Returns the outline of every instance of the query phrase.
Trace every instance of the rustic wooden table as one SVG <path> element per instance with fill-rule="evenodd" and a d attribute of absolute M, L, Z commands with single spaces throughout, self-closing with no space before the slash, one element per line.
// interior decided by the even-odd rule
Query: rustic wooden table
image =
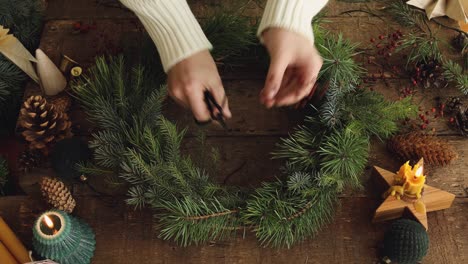
<path fill-rule="evenodd" d="M 76 215 L 88 222 L 96 233 L 97 246 L 93 264 L 164 263 L 377 263 L 379 250 L 384 231 L 388 224 L 372 224 L 371 219 L 374 211 L 381 202 L 380 195 L 369 183 L 370 166 L 363 177 L 366 189 L 359 192 L 347 192 L 341 195 L 341 205 L 337 210 L 335 219 L 316 236 L 289 249 L 261 248 L 252 234 L 247 233 L 231 240 L 181 248 L 171 242 L 161 240 L 153 229 L 154 225 L 150 210 L 136 211 L 125 205 L 123 197 L 97 195 L 82 184 L 74 186 L 73 193 L 77 201 Z M 258 102 L 257 96 L 263 84 L 264 74 L 253 66 L 234 71 L 222 70 L 222 76 L 234 115 L 229 125 L 233 129 L 226 133 L 220 128 L 210 128 L 207 133 L 209 142 L 219 148 L 221 156 L 221 169 L 218 180 L 227 184 L 258 186 L 259 182 L 273 179 L 278 172 L 279 161 L 271 161 L 269 154 L 280 137 L 285 136 L 302 118 L 300 111 L 281 109 L 266 110 Z M 135 44 L 141 35 L 142 27 L 132 13 L 119 7 L 116 1 L 76 0 L 49 0 L 40 47 L 55 61 L 59 62 L 61 54 L 65 54 L 85 65 L 92 64 L 93 58 L 105 50 Z M 428 214 L 430 245 L 429 253 L 422 263 L 468 263 L 468 196 L 467 163 L 465 157 L 468 147 L 468 141 L 449 128 L 446 120 L 440 119 L 430 124 L 430 128 L 435 128 L 439 136 L 448 140 L 459 153 L 459 158 L 449 166 L 441 168 L 430 168 L 427 183 L 435 187 L 454 193 L 456 198 L 452 208 Z M 336 32 L 341 31 L 345 37 L 366 45 L 369 38 L 398 29 L 398 25 L 385 17 L 379 18 L 364 12 L 345 12 L 352 10 L 377 10 L 385 6 L 384 2 L 350 3 L 331 0 L 327 8 L 327 20 L 332 21 L 325 26 Z M 32 222 L 47 207 L 35 194 L 40 176 L 53 174 L 49 169 L 40 169 L 21 177 L 20 182 L 29 195 L 0 198 L 0 213 L 30 248 Z M 401 162 L 394 159 L 386 150 L 383 142 L 374 140 L 368 166 L 377 165 L 390 170 L 397 170 Z M 170 102 L 165 111 L 170 118 L 190 127 L 189 135 L 185 145 L 187 151 L 194 147 L 192 117 Z M 459 94 L 454 88 L 440 90 L 432 89 L 415 95 L 415 99 L 426 111 L 433 107 L 435 97 Z M 383 93 L 390 99 L 397 99 L 399 89 L 408 84 L 408 79 L 388 79 L 376 83 L 375 89 Z M 87 138 L 93 130 L 82 111 L 75 105 L 71 111 L 71 117 L 79 136 Z M 191 1 L 190 3 L 195 14 L 203 20 L 220 1 L 210 0 Z M 265 1 L 246 1 L 245 13 L 253 17 L 259 16 Z M 72 24 L 77 21 L 96 24 L 96 28 L 85 34 L 72 34 Z M 105 191 L 105 186 L 98 180 L 90 179 L 97 189 Z M 29 86 L 25 95 L 39 93 L 38 87 Z M 370 74 L 377 73 L 377 68 L 366 64 Z M 453 36 L 452 32 L 441 29 L 446 38 Z M 232 1 L 222 1 L 223 6 L 232 5 Z M 359 60 L 366 62 L 366 58 L 362 55 Z"/>

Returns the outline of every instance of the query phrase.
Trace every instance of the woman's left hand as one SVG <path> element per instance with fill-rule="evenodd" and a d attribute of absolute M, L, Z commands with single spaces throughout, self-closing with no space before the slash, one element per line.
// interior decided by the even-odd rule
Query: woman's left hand
<path fill-rule="evenodd" d="M 266 107 L 270 108 L 274 106 L 278 107 L 295 104 L 305 97 L 310 95 L 315 83 L 323 61 L 320 55 L 311 40 L 296 33 L 280 28 L 269 28 L 262 35 L 265 45 L 270 55 L 271 62 L 266 80 L 265 85 L 260 95 L 260 100 Z"/>

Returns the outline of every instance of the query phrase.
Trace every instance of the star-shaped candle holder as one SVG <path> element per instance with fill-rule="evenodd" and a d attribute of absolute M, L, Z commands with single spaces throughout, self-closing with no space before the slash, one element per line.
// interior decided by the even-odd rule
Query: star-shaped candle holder
<path fill-rule="evenodd" d="M 427 216 L 427 212 L 430 212 L 449 208 L 454 200 L 456 195 L 425 184 L 425 176 L 422 176 L 423 168 L 423 160 L 421 159 L 413 168 L 407 163 L 403 165 L 397 173 L 394 173 L 376 166 L 373 169 L 373 177 L 377 177 L 386 187 L 387 191 L 384 195 L 385 200 L 378 208 L 375 213 L 373 218 L 373 222 L 379 222 L 398 218 L 402 217 L 405 211 L 409 211 L 414 217 L 418 221 L 428 230 Z"/>

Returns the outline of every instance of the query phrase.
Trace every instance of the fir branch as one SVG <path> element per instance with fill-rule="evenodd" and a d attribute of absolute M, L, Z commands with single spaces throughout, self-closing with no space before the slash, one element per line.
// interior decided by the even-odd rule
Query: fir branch
<path fill-rule="evenodd" d="M 173 239 L 181 245 L 186 246 L 193 244 L 197 244 L 212 240 L 218 240 L 232 234 L 240 224 L 239 219 L 235 217 L 236 211 L 226 208 L 216 199 L 211 202 L 207 202 L 201 199 L 195 199 L 188 197 L 178 199 L 174 197 L 173 200 L 161 202 L 156 208 L 162 210 L 164 213 L 158 215 L 159 228 L 163 239 Z"/>
<path fill-rule="evenodd" d="M 210 17 L 201 25 L 207 37 L 213 45 L 212 55 L 216 61 L 224 61 L 230 57 L 235 57 L 240 55 L 256 44 L 255 33 L 250 23 L 248 17 L 243 17 L 237 14 L 227 14 L 223 12 Z"/>
<path fill-rule="evenodd" d="M 39 35 L 42 29 L 43 8 L 42 7 L 41 1 L 35 0 L 24 0 L 20 1 L 0 0 L 0 25 L 10 29 L 10 33 L 15 35 L 22 44 L 31 51 L 38 45 Z"/>
<path fill-rule="evenodd" d="M 356 50 L 357 45 L 351 43 L 343 38 L 342 34 L 340 34 L 336 37 L 328 36 L 324 38 L 323 43 L 317 42 L 316 45 L 323 59 L 323 65 L 319 73 L 318 79 L 324 79 L 329 81 L 331 91 L 334 92 L 345 93 L 354 90 L 360 82 L 360 77 L 364 71 L 352 58 L 358 54 Z"/>
<path fill-rule="evenodd" d="M 264 183 L 262 187 L 257 189 L 254 194 L 248 201 L 243 216 L 244 222 L 249 226 L 253 226 L 257 237 L 262 244 L 266 246 L 285 246 L 289 248 L 292 244 L 314 234 L 325 224 L 330 221 L 332 214 L 332 207 L 336 200 L 336 197 L 333 191 L 327 188 L 317 188 L 313 187 L 299 194 L 285 191 L 285 185 L 280 181 L 270 183 Z"/>
<path fill-rule="evenodd" d="M 443 64 L 442 68 L 444 70 L 443 74 L 446 80 L 455 84 L 458 90 L 459 89 L 464 95 L 468 95 L 468 74 L 466 74 L 460 65 L 450 60 L 446 60 Z"/>
<path fill-rule="evenodd" d="M 419 30 L 424 32 L 426 30 L 430 31 L 430 29 L 427 25 L 425 21 L 426 21 L 425 15 L 409 5 L 404 2 L 400 0 L 396 0 L 386 9 L 389 14 L 393 17 L 393 19 L 401 25 L 407 27 L 414 27 L 419 29 Z"/>
<path fill-rule="evenodd" d="M 358 90 L 351 96 L 343 97 L 343 100 L 341 104 L 342 110 L 343 122 L 348 129 L 352 129 L 353 133 L 362 133 L 367 136 L 376 136 L 380 138 L 386 138 L 395 133 L 398 129 L 397 121 L 409 117 L 414 117 L 417 113 L 417 107 L 411 103 L 411 96 L 398 101 L 392 102 L 386 101 L 382 95 L 376 92 Z"/>
<path fill-rule="evenodd" d="M 287 180 L 287 186 L 288 190 L 294 193 L 301 193 L 312 186 L 312 179 L 311 174 L 300 171 L 296 171 L 291 174 L 291 175 Z"/>
<path fill-rule="evenodd" d="M 321 138 L 323 132 L 314 128 L 309 126 L 299 126 L 294 133 L 290 134 L 289 138 L 282 138 L 280 143 L 277 144 L 278 150 L 272 153 L 274 159 L 284 158 L 288 160 L 288 164 L 295 167 L 299 170 L 306 170 L 317 167 L 318 163 L 316 157 L 316 151 L 320 143 Z"/>
<path fill-rule="evenodd" d="M 185 217 L 185 220 L 204 220 L 209 218 L 213 218 L 227 215 L 232 214 L 238 213 L 240 211 L 238 210 L 230 210 L 228 211 L 220 212 L 209 214 L 194 216 L 189 216 Z"/>
<path fill-rule="evenodd" d="M 321 181 L 322 185 L 337 184 L 335 185 L 340 186 L 336 189 L 340 192 L 345 185 L 349 186 L 360 187 L 360 181 L 359 177 L 363 170 L 367 162 L 369 147 L 369 140 L 367 136 L 351 132 L 346 130 L 339 131 L 341 132 L 336 131 L 326 138 L 321 146 L 319 151 L 320 155 L 322 174 L 328 176 L 326 178 L 327 182 Z"/>
<path fill-rule="evenodd" d="M 431 37 L 427 35 L 423 34 L 416 34 L 410 33 L 402 38 L 402 43 L 396 50 L 397 53 L 403 50 L 408 50 L 409 52 L 407 62 L 407 66 L 411 63 L 424 62 L 426 63 L 433 60 L 440 62 L 442 61 L 442 55 L 439 48 L 439 39 L 435 37 Z"/>

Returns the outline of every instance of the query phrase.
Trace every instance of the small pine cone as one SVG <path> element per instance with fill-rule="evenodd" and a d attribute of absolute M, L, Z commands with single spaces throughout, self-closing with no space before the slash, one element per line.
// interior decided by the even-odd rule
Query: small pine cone
<path fill-rule="evenodd" d="M 69 190 L 62 181 L 55 179 L 47 177 L 43 177 L 40 185 L 42 194 L 46 201 L 55 208 L 70 213 L 72 213 L 76 205 L 76 203 L 71 194 Z"/>
<path fill-rule="evenodd" d="M 30 96 L 23 104 L 20 114 L 19 122 L 20 126 L 24 128 L 22 134 L 24 137 L 30 144 L 30 149 L 40 149 L 47 153 L 47 147 L 48 147 L 55 142 L 64 138 L 70 137 L 72 136 L 71 129 L 71 124 L 66 113 L 57 111 L 53 105 L 48 103 L 46 99 L 41 96 Z"/>
<path fill-rule="evenodd" d="M 415 72 L 414 79 L 419 83 L 423 85 L 424 88 L 428 88 L 433 87 L 440 88 L 447 84 L 444 77 L 441 63 L 435 60 L 433 60 L 426 62 L 420 62 L 415 65 L 420 70 Z"/>
<path fill-rule="evenodd" d="M 429 164 L 443 166 L 448 164 L 453 160 L 457 158 L 457 154 L 452 147 L 446 141 L 436 137 L 436 136 L 415 132 L 395 136 L 388 140 L 387 147 L 390 151 L 398 156 L 402 161 L 411 160 L 416 161 L 421 158 Z"/>
<path fill-rule="evenodd" d="M 18 166 L 19 170 L 24 172 L 28 172 L 32 169 L 39 167 L 41 163 L 43 160 L 43 156 L 39 151 L 35 150 L 25 150 L 19 155 L 18 160 Z"/>
<path fill-rule="evenodd" d="M 72 101 L 71 97 L 67 94 L 67 93 L 63 92 L 59 94 L 48 98 L 48 102 L 53 105 L 54 105 L 55 109 L 60 112 L 66 112 L 70 109 Z"/>
<path fill-rule="evenodd" d="M 456 113 L 460 111 L 460 109 L 464 108 L 464 106 L 463 102 L 460 97 L 449 97 L 446 103 L 445 111 L 449 114 L 451 114 Z"/>

